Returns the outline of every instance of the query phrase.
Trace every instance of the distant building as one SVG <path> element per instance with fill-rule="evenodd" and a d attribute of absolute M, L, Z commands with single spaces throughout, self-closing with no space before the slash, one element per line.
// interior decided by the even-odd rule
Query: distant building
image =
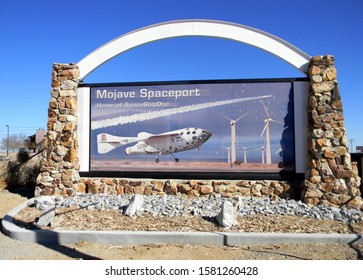
<path fill-rule="evenodd" d="M 363 146 L 356 146 L 356 152 L 359 153 L 363 153 Z"/>
<path fill-rule="evenodd" d="M 26 148 L 29 150 L 33 150 L 35 154 L 36 153 L 44 149 L 44 140 L 46 132 L 46 130 L 38 130 L 37 129 L 36 134 L 29 136 L 27 140 L 25 142 Z"/>

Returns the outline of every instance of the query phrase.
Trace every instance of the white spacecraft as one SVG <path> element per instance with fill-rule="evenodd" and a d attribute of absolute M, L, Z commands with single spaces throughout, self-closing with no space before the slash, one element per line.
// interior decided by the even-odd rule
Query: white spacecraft
<path fill-rule="evenodd" d="M 212 133 L 204 129 L 198 128 L 184 128 L 178 130 L 167 132 L 160 134 L 152 134 L 145 132 L 138 133 L 137 137 L 123 137 L 102 133 L 97 135 L 97 149 L 99 154 L 104 154 L 109 152 L 118 147 L 137 142 L 134 146 L 128 147 L 125 149 L 126 155 L 140 154 L 157 155 L 155 162 L 159 163 L 159 156 L 166 154 L 171 154 L 177 163 L 179 159 L 174 157 L 173 153 L 176 153 L 201 147 L 200 146 L 204 143 L 211 137 Z"/>

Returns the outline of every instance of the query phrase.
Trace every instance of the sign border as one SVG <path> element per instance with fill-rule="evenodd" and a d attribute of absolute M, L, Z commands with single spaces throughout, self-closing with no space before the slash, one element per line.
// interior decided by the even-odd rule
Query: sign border
<path fill-rule="evenodd" d="M 297 120 L 303 116 L 303 112 L 306 112 L 306 108 L 300 108 L 307 99 L 308 91 L 305 98 L 302 94 L 304 87 L 300 84 L 296 87 L 296 82 L 310 82 L 309 78 L 301 77 L 303 78 L 275 78 L 241 79 L 224 79 L 202 80 L 155 81 L 145 82 L 120 82 L 98 83 L 80 83 L 77 92 L 79 99 L 79 124 L 78 128 L 79 138 L 81 144 L 79 149 L 80 153 L 80 175 L 83 177 L 119 177 L 138 178 L 142 179 L 146 178 L 165 179 L 219 179 L 223 180 L 227 179 L 258 180 L 304 180 L 304 170 L 301 169 L 305 164 L 301 158 L 305 154 L 296 144 L 297 140 L 303 138 L 299 135 L 305 135 L 302 130 L 298 136 L 297 134 L 298 130 L 304 129 L 305 121 L 301 125 Z M 223 172 L 215 171 L 211 172 L 159 171 L 91 171 L 91 139 L 90 135 L 91 131 L 91 108 L 90 95 L 92 87 L 132 86 L 171 85 L 196 84 L 240 83 L 272 83 L 275 82 L 292 82 L 293 95 L 292 99 L 294 111 L 293 119 L 294 147 L 295 160 L 294 171 L 267 171 L 263 172 L 259 171 Z M 308 119 L 306 113 L 304 118 Z M 296 101 L 301 104 L 299 106 Z M 298 112 L 299 116 L 295 116 Z M 299 92 L 294 91 L 298 89 Z M 299 161 L 297 157 L 300 157 Z"/>

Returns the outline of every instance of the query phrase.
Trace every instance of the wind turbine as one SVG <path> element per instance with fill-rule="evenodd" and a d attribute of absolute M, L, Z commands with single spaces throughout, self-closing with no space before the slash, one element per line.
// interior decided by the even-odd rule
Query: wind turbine
<path fill-rule="evenodd" d="M 260 150 L 261 150 L 262 165 L 263 164 L 265 163 L 265 144 L 263 145 L 259 148 L 253 150 L 253 151 Z"/>
<path fill-rule="evenodd" d="M 265 137 L 266 137 L 265 141 L 266 147 L 266 164 L 271 164 L 271 153 L 270 134 L 270 122 L 273 122 L 283 124 L 283 123 L 277 121 L 272 119 L 269 114 L 267 108 L 263 102 L 264 101 L 261 101 L 263 105 L 266 115 L 266 117 L 264 121 L 265 123 L 265 125 L 262 131 L 261 136 L 265 133 Z"/>
<path fill-rule="evenodd" d="M 229 118 L 223 114 L 220 113 L 223 117 L 230 121 L 231 131 L 231 166 L 233 167 L 236 160 L 236 136 L 235 127 L 237 122 L 246 115 L 248 114 L 246 113 L 237 119 L 235 120 Z"/>
<path fill-rule="evenodd" d="M 223 147 L 227 150 L 228 154 L 228 162 L 230 165 L 231 161 L 231 148 L 229 147 L 227 147 L 223 145 Z"/>
<path fill-rule="evenodd" d="M 248 149 L 254 145 L 252 145 L 247 147 L 243 146 L 242 147 L 242 148 L 244 156 L 244 163 L 247 163 L 247 149 Z"/>

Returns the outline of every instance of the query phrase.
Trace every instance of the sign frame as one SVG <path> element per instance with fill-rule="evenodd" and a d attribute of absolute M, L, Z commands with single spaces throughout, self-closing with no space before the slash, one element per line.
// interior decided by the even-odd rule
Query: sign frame
<path fill-rule="evenodd" d="M 104 83 L 94 83 L 80 84 L 77 90 L 77 95 L 79 104 L 78 109 L 78 127 L 79 141 L 80 175 L 88 177 L 119 177 L 169 179 L 234 179 L 255 180 L 260 179 L 283 180 L 300 180 L 304 178 L 304 174 L 306 163 L 306 151 L 307 113 L 307 100 L 310 80 L 307 78 L 274 78 L 272 79 L 250 79 L 206 80 L 170 81 L 142 82 Z M 202 85 L 211 84 L 215 85 L 226 84 L 267 84 L 269 83 L 291 83 L 292 93 L 292 100 L 293 114 L 292 118 L 293 128 L 293 137 L 294 169 L 288 171 L 282 170 L 262 170 L 221 171 L 205 170 L 201 171 L 179 170 L 166 171 L 158 170 L 95 170 L 92 166 L 92 161 L 91 157 L 93 152 L 91 132 L 92 132 L 92 107 L 91 88 L 119 87 L 139 87 L 197 85 Z"/>

